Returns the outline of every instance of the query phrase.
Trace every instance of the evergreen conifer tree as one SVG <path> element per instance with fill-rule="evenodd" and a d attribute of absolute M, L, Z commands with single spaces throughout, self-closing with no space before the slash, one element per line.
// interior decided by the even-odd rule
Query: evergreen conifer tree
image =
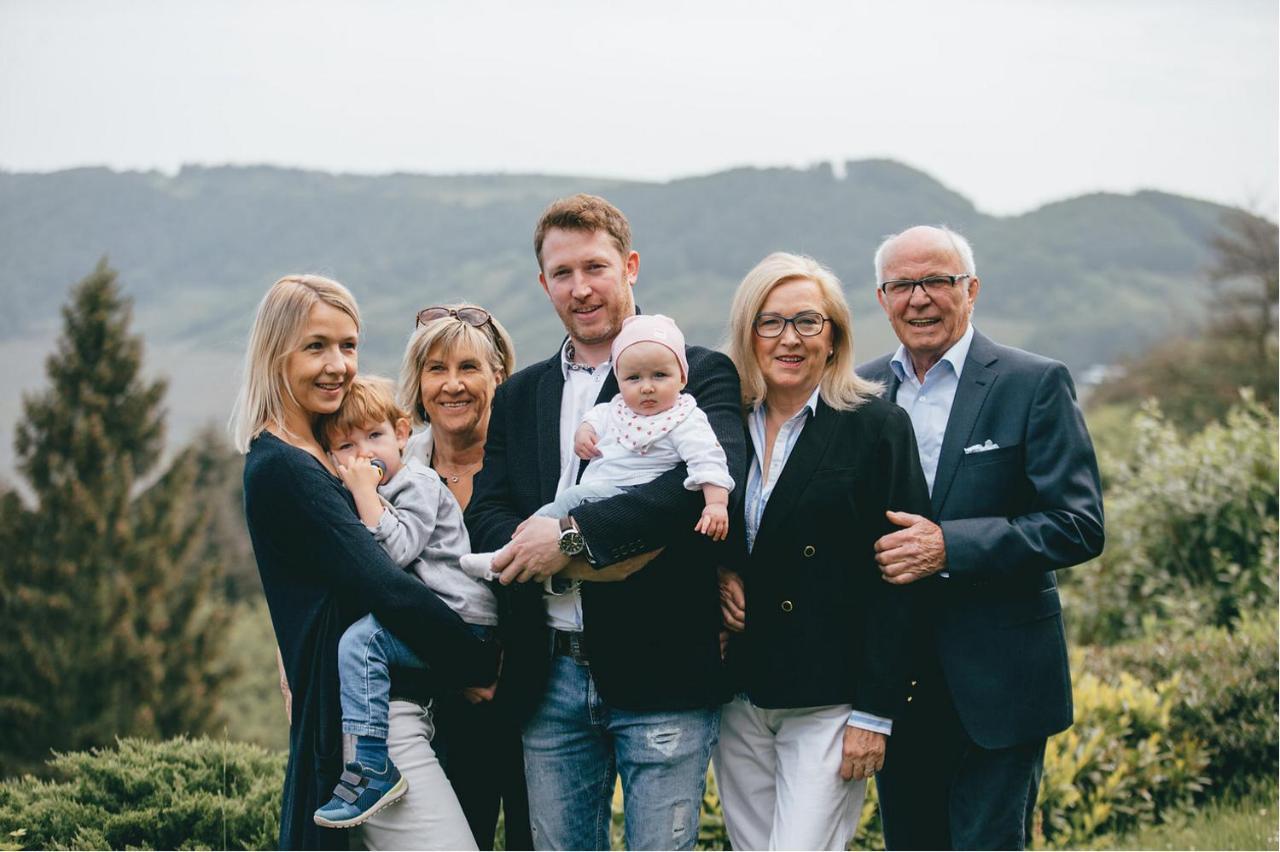
<path fill-rule="evenodd" d="M 49 749 L 78 749 L 110 743 L 117 735 L 163 736 L 214 729 L 218 722 L 216 692 L 229 673 L 220 653 L 229 617 L 221 598 L 216 548 L 210 549 L 196 486 L 198 455 L 192 448 L 180 453 L 165 472 L 158 471 L 163 446 L 165 382 L 141 377 L 142 340 L 129 332 L 131 309 L 105 260 L 72 291 L 56 351 L 47 359 L 48 388 L 26 397 L 15 440 L 17 468 L 35 495 L 36 507 L 28 510 L 13 492 L 0 495 L 0 542 L 4 625 L 0 625 L 0 768 L 7 773 L 45 758 Z"/>

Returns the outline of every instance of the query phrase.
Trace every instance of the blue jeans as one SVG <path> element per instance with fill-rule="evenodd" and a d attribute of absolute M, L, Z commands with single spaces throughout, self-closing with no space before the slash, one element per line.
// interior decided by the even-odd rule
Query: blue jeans
<path fill-rule="evenodd" d="M 388 729 L 391 667 L 424 669 L 429 668 L 412 650 L 383 627 L 373 615 L 369 614 L 354 622 L 340 638 L 338 660 L 343 733 L 387 739 Z M 478 639 L 487 640 L 493 636 L 493 627 L 467 624 L 468 628 Z"/>
<path fill-rule="evenodd" d="M 611 800 L 617 775 L 621 775 L 624 796 L 625 836 L 627 849 L 692 849 L 697 839 L 700 810 L 710 753 L 718 737 L 719 707 L 680 711 L 629 711 L 611 707 L 600 698 L 588 665 L 566 656 L 554 655 L 543 701 L 523 730 L 525 768 L 535 849 L 610 849 Z"/>

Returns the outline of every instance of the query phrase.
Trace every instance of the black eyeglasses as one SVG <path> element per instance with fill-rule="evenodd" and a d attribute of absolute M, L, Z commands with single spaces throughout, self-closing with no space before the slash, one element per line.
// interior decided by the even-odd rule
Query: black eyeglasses
<path fill-rule="evenodd" d="M 791 317 L 787 317 L 774 313 L 762 313 L 757 316 L 753 324 L 754 333 L 759 337 L 770 338 L 781 336 L 784 332 L 787 324 L 791 324 L 799 335 L 805 337 L 812 337 L 821 333 L 828 318 L 815 311 L 803 311 Z"/>
<path fill-rule="evenodd" d="M 434 320 L 451 317 L 477 328 L 481 328 L 491 322 L 491 315 L 482 308 L 474 307 L 451 308 L 442 306 L 434 306 L 420 310 L 416 315 L 416 328 Z"/>
<path fill-rule="evenodd" d="M 917 286 L 922 287 L 927 295 L 932 296 L 940 295 L 960 281 L 971 277 L 968 273 L 958 275 L 934 275 L 919 279 L 906 279 L 887 281 L 880 285 L 880 289 L 888 296 L 893 299 L 909 298 Z"/>

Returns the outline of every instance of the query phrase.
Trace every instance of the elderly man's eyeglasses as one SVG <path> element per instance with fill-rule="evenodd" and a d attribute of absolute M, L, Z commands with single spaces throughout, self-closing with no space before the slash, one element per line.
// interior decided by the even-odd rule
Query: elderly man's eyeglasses
<path fill-rule="evenodd" d="M 787 317 L 774 313 L 762 313 L 757 316 L 753 324 L 754 333 L 758 336 L 764 338 L 773 338 L 781 336 L 789 323 L 793 326 L 798 335 L 805 337 L 813 337 L 821 333 L 828 318 L 815 311 L 803 311 L 791 317 Z"/>
<path fill-rule="evenodd" d="M 971 277 L 968 273 L 958 275 L 935 275 L 919 279 L 906 279 L 887 281 L 880 284 L 880 289 L 889 297 L 895 300 L 909 298 L 917 286 L 921 287 L 931 297 L 943 294 L 958 282 Z"/>
<path fill-rule="evenodd" d="M 476 307 L 451 308 L 440 306 L 433 306 L 421 310 L 417 313 L 415 327 L 419 327 L 434 320 L 451 317 L 477 328 L 481 328 L 490 322 L 492 316 L 483 309 Z"/>

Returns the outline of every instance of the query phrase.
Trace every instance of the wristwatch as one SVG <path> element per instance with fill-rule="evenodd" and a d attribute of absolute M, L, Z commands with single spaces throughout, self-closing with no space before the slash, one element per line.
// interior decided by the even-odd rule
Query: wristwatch
<path fill-rule="evenodd" d="M 560 519 L 560 534 L 558 542 L 560 551 L 565 555 L 571 557 L 577 556 L 582 553 L 585 548 L 585 541 L 581 533 L 576 529 L 570 515 Z"/>

